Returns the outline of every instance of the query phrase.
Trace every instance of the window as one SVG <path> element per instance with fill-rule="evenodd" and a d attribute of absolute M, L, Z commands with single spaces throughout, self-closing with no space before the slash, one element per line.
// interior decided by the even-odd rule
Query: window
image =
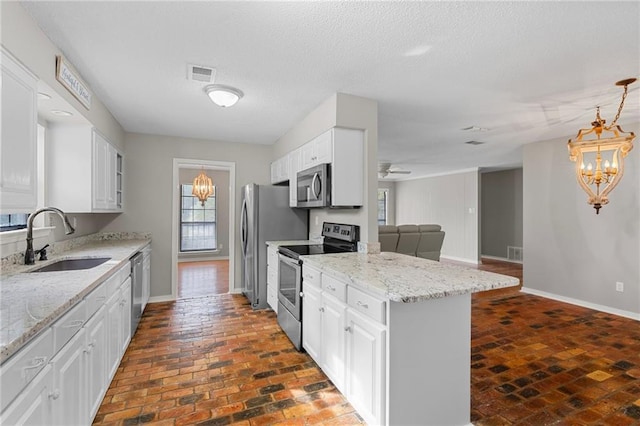
<path fill-rule="evenodd" d="M 387 224 L 387 209 L 388 193 L 388 189 L 378 189 L 378 224 L 383 225 Z"/>
<path fill-rule="evenodd" d="M 208 198 L 202 206 L 198 198 L 192 195 L 192 184 L 182 184 L 181 189 L 180 237 L 180 252 L 199 251 L 207 251 L 216 250 L 217 246 L 216 229 L 216 206 L 215 185 L 214 188 L 214 194 Z"/>
<path fill-rule="evenodd" d="M 28 214 L 4 214 L 0 215 L 0 232 L 16 230 L 23 229 L 27 227 L 27 222 Z"/>

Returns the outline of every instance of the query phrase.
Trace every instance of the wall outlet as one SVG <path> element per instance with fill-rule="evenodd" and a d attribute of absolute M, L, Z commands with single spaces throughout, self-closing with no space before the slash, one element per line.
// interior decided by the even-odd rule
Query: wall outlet
<path fill-rule="evenodd" d="M 619 292 L 624 292 L 624 283 L 622 282 L 616 282 L 616 291 Z"/>
<path fill-rule="evenodd" d="M 223 244 L 219 244 L 218 247 L 219 250 L 222 250 L 223 248 Z"/>

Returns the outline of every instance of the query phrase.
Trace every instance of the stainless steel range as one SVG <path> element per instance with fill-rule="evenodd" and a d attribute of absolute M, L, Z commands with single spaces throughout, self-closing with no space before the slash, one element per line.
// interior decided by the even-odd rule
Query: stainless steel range
<path fill-rule="evenodd" d="M 357 245 L 359 238 L 359 227 L 355 225 L 329 223 L 325 222 L 323 226 L 322 235 L 324 239 L 323 244 L 286 246 L 279 246 L 279 272 L 278 295 L 278 322 L 297 349 L 302 351 L 302 300 L 301 296 L 302 286 L 302 262 L 299 256 L 306 255 L 317 255 L 334 253 L 353 252 L 357 251 Z"/>

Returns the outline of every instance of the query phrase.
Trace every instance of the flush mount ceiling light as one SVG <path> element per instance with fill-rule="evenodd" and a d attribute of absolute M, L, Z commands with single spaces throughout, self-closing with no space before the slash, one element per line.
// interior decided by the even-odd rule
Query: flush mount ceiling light
<path fill-rule="evenodd" d="M 199 175 L 194 178 L 192 188 L 192 195 L 197 197 L 200 202 L 203 207 L 206 201 L 209 197 L 214 195 L 215 191 L 211 178 L 207 176 L 203 168 Z"/>
<path fill-rule="evenodd" d="M 605 125 L 606 121 L 600 117 L 600 106 L 597 107 L 595 121 L 591 123 L 592 129 L 579 129 L 575 139 L 568 141 L 568 147 L 570 160 L 576 163 L 575 172 L 578 182 L 588 196 L 588 204 L 592 204 L 598 214 L 601 207 L 609 202 L 608 195 L 621 180 L 624 170 L 624 159 L 633 146 L 634 132 L 625 132 L 616 124 L 620 116 L 628 92 L 627 86 L 635 82 L 637 78 L 630 78 L 616 82 L 616 86 L 624 86 L 624 92 L 616 116 L 610 125 Z M 607 158 L 602 166 L 602 152 L 611 151 L 611 162 Z M 596 138 L 585 141 L 584 137 L 593 133 Z M 609 137 L 602 137 L 604 132 L 610 134 Z M 585 168 L 585 158 L 589 161 Z M 595 171 L 593 165 L 591 161 L 595 161 Z"/>
<path fill-rule="evenodd" d="M 238 89 L 228 86 L 216 84 L 212 85 L 209 85 L 204 88 L 204 91 L 215 104 L 222 107 L 228 107 L 232 106 L 237 103 L 239 99 L 243 98 L 243 92 Z"/>

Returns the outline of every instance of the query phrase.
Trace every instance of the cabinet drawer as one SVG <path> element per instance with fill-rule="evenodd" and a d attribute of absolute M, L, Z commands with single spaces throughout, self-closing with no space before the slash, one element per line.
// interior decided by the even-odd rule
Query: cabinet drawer
<path fill-rule="evenodd" d="M 0 411 L 4 411 L 7 406 L 50 361 L 54 354 L 53 333 L 49 327 L 44 332 L 34 340 L 25 346 L 0 367 L 0 390 L 2 397 L 0 401 L 1 406 Z"/>
<path fill-rule="evenodd" d="M 336 279 L 325 274 L 322 274 L 322 288 L 326 293 L 330 294 L 336 298 L 341 301 L 346 302 L 347 294 L 347 285 L 340 281 L 336 280 Z"/>
<path fill-rule="evenodd" d="M 85 297 L 86 315 L 86 319 L 90 318 L 106 303 L 107 297 L 106 287 L 106 283 L 102 283 L 88 295 Z"/>
<path fill-rule="evenodd" d="M 86 312 L 85 301 L 83 300 L 77 304 L 67 313 L 53 324 L 51 328 L 53 332 L 54 349 L 54 353 L 57 353 L 82 327 L 86 321 Z"/>
<path fill-rule="evenodd" d="M 267 282 L 269 285 L 276 286 L 277 288 L 278 282 L 278 274 L 277 265 L 275 266 L 268 265 L 267 270 Z"/>
<path fill-rule="evenodd" d="M 303 269 L 302 278 L 304 283 L 313 285 L 321 289 L 321 272 L 314 268 L 307 266 L 303 265 Z"/>
<path fill-rule="evenodd" d="M 350 286 L 347 289 L 348 293 L 348 303 L 349 307 L 368 316 L 369 317 L 385 325 L 385 301 L 376 298 Z"/>

